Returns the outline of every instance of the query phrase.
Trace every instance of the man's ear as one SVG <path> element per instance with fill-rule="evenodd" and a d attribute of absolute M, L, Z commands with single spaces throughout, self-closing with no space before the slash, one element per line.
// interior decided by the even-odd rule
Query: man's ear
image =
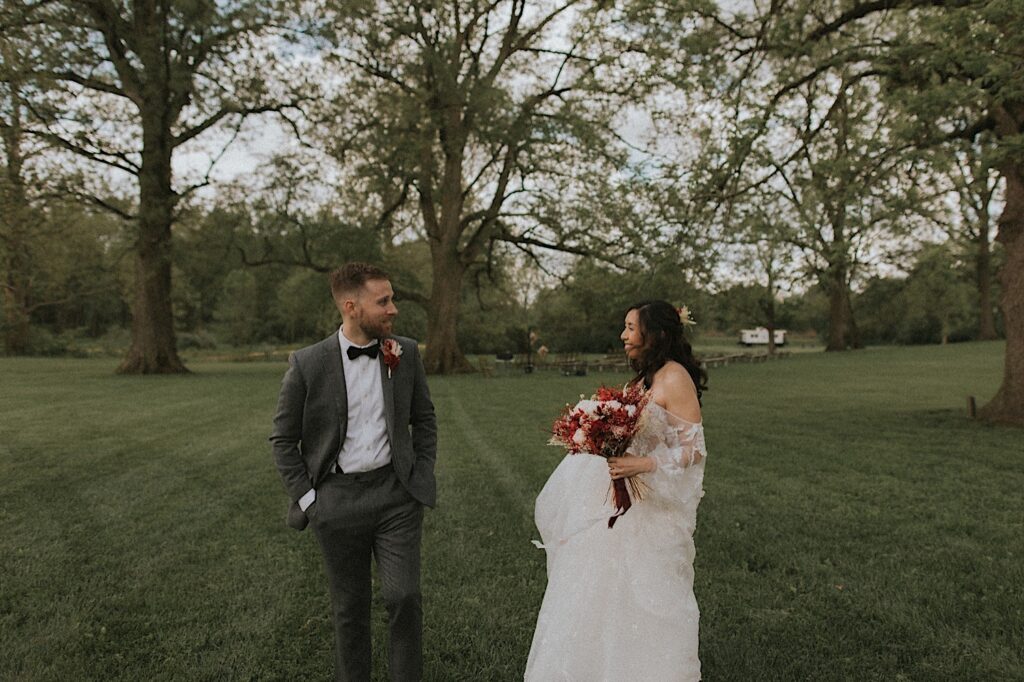
<path fill-rule="evenodd" d="M 341 296 L 334 299 L 335 305 L 341 315 L 347 315 L 351 316 L 354 312 L 355 308 L 355 302 L 353 298 L 349 296 Z"/>

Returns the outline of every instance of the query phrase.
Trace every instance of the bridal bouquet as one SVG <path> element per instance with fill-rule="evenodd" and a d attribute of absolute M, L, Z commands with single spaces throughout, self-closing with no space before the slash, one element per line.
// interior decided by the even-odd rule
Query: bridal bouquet
<path fill-rule="evenodd" d="M 646 394 L 640 383 L 621 390 L 602 387 L 589 399 L 582 399 L 574 406 L 568 406 L 553 424 L 550 444 L 563 446 L 571 454 L 588 453 L 608 458 L 624 455 L 638 427 L 640 416 L 646 404 Z M 639 502 L 642 497 L 642 481 L 631 478 L 613 480 L 612 487 L 616 512 L 608 521 L 609 528 L 613 527 L 618 517 L 626 513 L 631 506 L 630 490 Z"/>

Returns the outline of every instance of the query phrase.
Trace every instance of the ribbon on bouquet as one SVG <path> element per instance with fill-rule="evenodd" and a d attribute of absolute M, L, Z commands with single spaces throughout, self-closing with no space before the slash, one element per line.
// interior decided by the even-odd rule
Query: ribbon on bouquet
<path fill-rule="evenodd" d="M 631 508 L 632 503 L 625 479 L 615 479 L 613 482 L 613 501 L 616 511 L 608 520 L 608 528 L 612 528 L 619 517 L 625 514 Z"/>

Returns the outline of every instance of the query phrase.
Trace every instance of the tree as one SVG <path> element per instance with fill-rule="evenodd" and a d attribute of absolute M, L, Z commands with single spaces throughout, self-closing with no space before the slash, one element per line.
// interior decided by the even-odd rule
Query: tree
<path fill-rule="evenodd" d="M 686 262 L 680 263 L 668 258 L 649 261 L 649 268 L 624 270 L 588 259 L 580 259 L 561 283 L 540 290 L 532 307 L 531 317 L 541 342 L 554 352 L 565 353 L 589 352 L 598 353 L 619 353 L 622 348 L 620 336 L 627 307 L 643 300 L 664 299 L 676 305 L 687 305 L 698 324 L 696 331 L 707 328 L 713 306 L 707 294 L 698 288 L 698 279 L 693 276 L 694 269 Z"/>
<path fill-rule="evenodd" d="M 752 286 L 757 293 L 752 305 L 746 306 L 746 312 L 750 319 L 764 326 L 768 331 L 768 353 L 773 356 L 776 352 L 775 331 L 778 327 L 778 300 L 785 281 L 793 279 L 793 248 L 786 238 L 789 226 L 779 220 L 781 214 L 771 212 L 772 205 L 769 200 L 762 204 L 756 204 L 749 207 L 747 214 L 740 222 L 743 230 L 738 244 L 743 250 L 738 264 L 742 270 L 750 274 L 756 283 Z"/>
<path fill-rule="evenodd" d="M 188 211 L 180 214 L 174 231 L 173 266 L 174 281 L 173 302 L 177 329 L 194 333 L 199 332 L 215 320 L 215 312 L 224 292 L 224 282 L 232 271 L 242 267 L 242 263 L 236 252 L 238 235 L 247 223 L 249 216 L 239 211 L 233 211 L 219 206 L 207 211 Z"/>
<path fill-rule="evenodd" d="M 904 277 L 872 277 L 858 293 L 854 302 L 860 314 L 866 340 L 872 343 L 897 343 L 901 344 L 946 343 L 973 338 L 977 323 L 977 309 L 972 305 L 971 260 L 965 257 L 957 246 L 947 241 L 942 243 L 926 243 L 916 251 Z"/>
<path fill-rule="evenodd" d="M 342 183 L 341 189 L 335 190 L 331 185 L 331 174 L 319 156 L 305 157 L 278 155 L 271 162 L 269 172 L 261 173 L 256 185 L 244 188 L 244 196 L 230 201 L 230 212 L 246 216 L 235 232 L 235 246 L 245 265 L 259 267 L 275 265 L 304 268 L 326 274 L 349 260 L 382 260 L 388 214 L 374 212 L 359 189 Z"/>
<path fill-rule="evenodd" d="M 875 276 L 866 281 L 853 302 L 858 314 L 859 327 L 866 344 L 870 345 L 923 342 L 925 340 L 908 338 L 905 334 L 906 326 L 907 308 L 904 292 L 907 282 L 905 277 L 893 277 Z"/>
<path fill-rule="evenodd" d="M 2 24 L 20 27 L 21 41 L 10 48 L 35 56 L 29 72 L 17 76 L 33 83 L 32 119 L 24 130 L 95 168 L 105 168 L 116 178 L 129 178 L 137 188 L 136 210 L 120 206 L 87 187 L 79 188 L 80 195 L 132 222 L 135 228 L 135 276 L 131 346 L 118 371 L 124 373 L 174 373 L 186 371 L 177 353 L 171 301 L 172 227 L 182 199 L 209 182 L 209 175 L 187 187 L 175 187 L 174 154 L 214 127 L 230 122 L 237 132 L 244 118 L 255 113 L 285 110 L 297 101 L 274 84 L 275 53 L 286 51 L 283 44 L 271 44 L 289 18 L 290 3 L 278 0 L 254 0 L 225 3 L 154 0 L 102 0 L 37 2 L 6 0 Z M 290 83 L 302 80 L 291 72 Z"/>
<path fill-rule="evenodd" d="M 3 154 L 4 170 L 0 183 L 0 242 L 2 247 L 4 279 L 3 283 L 4 347 L 8 354 L 23 354 L 28 349 L 31 306 L 31 267 L 30 234 L 33 221 L 38 220 L 29 198 L 24 166 L 26 154 L 22 120 L 25 115 L 21 83 L 12 72 L 10 51 L 7 45 L 2 45 L 2 67 L 5 79 L 0 83 L 0 141 Z"/>
<path fill-rule="evenodd" d="M 903 292 L 906 308 L 905 321 L 919 319 L 931 327 L 928 340 L 933 342 L 937 339 L 943 345 L 949 343 L 952 335 L 969 325 L 970 320 L 969 289 L 967 284 L 959 275 L 956 259 L 947 245 L 927 245 L 919 254 Z"/>
<path fill-rule="evenodd" d="M 107 266 L 115 265 L 116 255 L 104 262 L 104 254 L 89 253 L 110 246 L 109 237 L 118 231 L 118 227 L 62 200 L 59 189 L 66 176 L 64 171 L 45 162 L 48 145 L 28 134 L 25 127 L 32 114 L 30 107 L 32 84 L 24 78 L 24 58 L 13 49 L 17 33 L 8 31 L 6 39 L 0 40 L 0 159 L 4 168 L 0 180 L 0 286 L 3 292 L 3 346 L 7 354 L 32 353 L 32 321 L 44 309 L 75 303 L 84 310 L 91 302 L 90 298 L 102 294 L 119 293 Z M 79 225 L 79 234 L 69 234 L 69 225 Z M 66 284 L 81 279 L 80 285 L 71 291 Z"/>
<path fill-rule="evenodd" d="M 829 325 L 826 350 L 836 351 L 862 347 L 851 303 L 851 285 L 869 266 L 871 257 L 909 228 L 911 210 L 918 195 L 909 180 L 914 165 L 905 148 L 892 139 L 892 115 L 876 106 L 874 89 L 848 74 L 839 74 L 835 80 L 808 83 L 795 90 L 786 107 L 774 113 L 774 134 L 761 140 L 767 147 L 755 147 L 751 155 L 764 170 L 766 179 L 742 201 L 753 202 L 755 211 L 773 211 L 772 218 L 760 220 L 761 231 L 771 242 L 783 241 L 802 251 L 806 273 L 815 278 L 829 297 Z M 784 156 L 777 151 L 781 145 L 794 151 Z"/>
<path fill-rule="evenodd" d="M 999 172 L 990 166 L 990 161 L 985 153 L 987 134 L 981 134 L 978 140 L 966 141 L 945 151 L 943 169 L 957 200 L 957 214 L 946 219 L 945 228 L 951 240 L 970 253 L 973 265 L 978 313 L 977 339 L 992 340 L 998 338 L 994 312 L 993 289 L 992 236 L 994 225 L 992 212 L 994 203 L 998 200 L 1002 181 Z"/>
<path fill-rule="evenodd" d="M 333 57 L 342 73 L 343 88 L 323 117 L 335 124 L 328 128 L 335 158 L 384 206 L 396 200 L 396 215 L 411 220 L 405 224 L 427 240 L 432 255 L 425 364 L 429 372 L 442 373 L 469 369 L 457 339 L 460 300 L 466 275 L 497 255 L 500 243 L 522 251 L 551 250 L 612 259 L 635 250 L 641 226 L 630 210 L 631 175 L 626 171 L 628 157 L 615 132 L 616 116 L 639 82 L 635 65 L 642 60 L 610 5 L 576 0 L 536 3 L 519 0 L 463 0 L 396 2 L 384 0 L 362 3 L 336 2 L 327 23 L 333 30 Z"/>
<path fill-rule="evenodd" d="M 1019 68 L 1024 58 L 1024 7 L 1019 2 L 978 0 L 898 0 L 854 3 L 795 0 L 772 3 L 759 24 L 765 48 L 790 58 L 798 72 L 791 82 L 809 82 L 839 65 L 853 65 L 862 76 L 882 79 L 888 104 L 906 114 L 908 136 L 930 146 L 945 140 L 972 139 L 986 130 L 993 136 L 989 165 L 998 169 L 1005 183 L 1005 201 L 996 239 L 1005 249 L 1006 261 L 999 274 L 1002 286 L 1001 302 L 1007 337 L 1003 382 L 994 398 L 978 412 L 986 420 L 1024 424 L 1024 145 L 1024 72 Z"/>

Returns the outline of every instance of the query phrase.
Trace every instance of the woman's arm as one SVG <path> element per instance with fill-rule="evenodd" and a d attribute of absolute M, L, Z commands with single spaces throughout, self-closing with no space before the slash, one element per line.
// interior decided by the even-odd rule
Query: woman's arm
<path fill-rule="evenodd" d="M 651 399 L 668 412 L 688 422 L 696 424 L 701 422 L 700 406 L 693 380 L 685 369 L 676 362 L 666 364 L 656 375 L 652 389 Z M 652 472 L 659 467 L 654 457 L 640 457 L 628 454 L 622 457 L 608 458 L 609 473 L 612 479 L 619 479 Z M 691 456 L 692 461 L 699 461 L 699 455 L 695 453 Z"/>
<path fill-rule="evenodd" d="M 652 458 L 628 455 L 608 458 L 609 473 L 612 479 L 619 479 L 653 471 L 656 467 L 656 464 Z"/>

